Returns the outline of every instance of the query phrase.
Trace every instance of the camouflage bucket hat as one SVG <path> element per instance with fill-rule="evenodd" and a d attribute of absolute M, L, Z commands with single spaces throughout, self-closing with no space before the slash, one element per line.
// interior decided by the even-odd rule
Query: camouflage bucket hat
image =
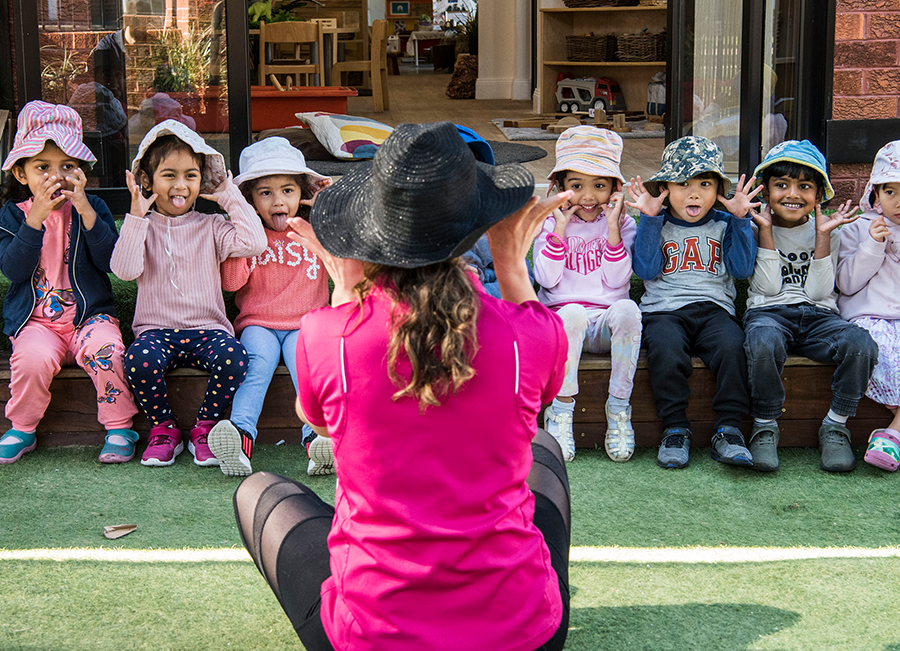
<path fill-rule="evenodd" d="M 727 195 L 733 182 L 725 175 L 723 164 L 724 158 L 722 150 L 712 141 L 704 137 L 690 136 L 685 136 L 667 145 L 662 156 L 660 171 L 645 182 L 647 189 L 655 195 L 659 195 L 658 182 L 662 181 L 679 183 L 705 172 L 712 172 L 719 176 L 722 181 L 722 194 Z"/>

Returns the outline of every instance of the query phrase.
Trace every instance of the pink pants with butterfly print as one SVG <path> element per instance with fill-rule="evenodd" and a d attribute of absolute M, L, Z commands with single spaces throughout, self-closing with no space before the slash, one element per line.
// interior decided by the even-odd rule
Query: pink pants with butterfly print
<path fill-rule="evenodd" d="M 15 429 L 25 432 L 35 431 L 51 400 L 50 383 L 62 367 L 76 364 L 85 370 L 93 381 L 97 392 L 98 420 L 107 430 L 132 428 L 132 420 L 137 411 L 123 368 L 124 347 L 116 319 L 102 315 L 90 318 L 80 329 L 74 329 L 72 322 L 54 321 L 33 316 L 13 340 L 13 350 L 10 360 L 10 398 L 6 405 L 5 413 Z"/>

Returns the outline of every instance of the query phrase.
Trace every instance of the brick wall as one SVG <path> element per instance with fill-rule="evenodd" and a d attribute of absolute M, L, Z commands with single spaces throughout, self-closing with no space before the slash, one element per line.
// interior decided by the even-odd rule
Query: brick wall
<path fill-rule="evenodd" d="M 900 118 L 900 0 L 837 0 L 834 57 L 833 120 L 885 119 Z M 872 164 L 854 165 L 831 165 L 829 173 L 836 192 L 835 202 L 849 199 L 858 200 L 868 178 Z"/>

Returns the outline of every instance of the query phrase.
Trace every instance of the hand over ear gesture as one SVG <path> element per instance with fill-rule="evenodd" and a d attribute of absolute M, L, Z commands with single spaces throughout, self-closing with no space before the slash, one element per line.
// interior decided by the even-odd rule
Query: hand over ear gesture
<path fill-rule="evenodd" d="M 758 208 L 762 202 L 752 200 L 764 189 L 762 185 L 758 186 L 755 190 L 753 188 L 756 178 L 752 177 L 744 184 L 745 175 L 741 175 L 736 186 L 734 196 L 730 199 L 720 194 L 716 196 L 729 213 L 736 217 L 743 218 L 754 208 Z"/>
<path fill-rule="evenodd" d="M 869 229 L 868 230 L 871 237 L 878 242 L 884 242 L 889 235 L 890 232 L 884 220 L 884 216 L 879 214 L 878 216 L 870 221 Z"/>
<path fill-rule="evenodd" d="M 625 201 L 625 205 L 637 209 L 643 214 L 649 216 L 657 216 L 661 210 L 665 199 L 669 193 L 668 188 L 663 189 L 658 197 L 654 197 L 646 188 L 643 183 L 639 175 L 636 180 L 633 178 L 624 186 L 628 193 L 632 197 L 633 201 Z"/>
<path fill-rule="evenodd" d="M 817 231 L 824 234 L 829 233 L 843 224 L 851 223 L 857 220 L 859 216 L 856 212 L 856 207 L 852 207 L 852 200 L 849 200 L 838 206 L 836 210 L 829 215 L 822 213 L 821 208 L 817 203 L 815 208 L 816 222 L 816 227 Z"/>
<path fill-rule="evenodd" d="M 131 205 L 130 214 L 137 217 L 145 217 L 150 208 L 156 200 L 158 195 L 155 192 L 148 197 L 144 197 L 142 191 L 133 174 L 130 170 L 125 170 L 127 187 L 131 195 Z"/>

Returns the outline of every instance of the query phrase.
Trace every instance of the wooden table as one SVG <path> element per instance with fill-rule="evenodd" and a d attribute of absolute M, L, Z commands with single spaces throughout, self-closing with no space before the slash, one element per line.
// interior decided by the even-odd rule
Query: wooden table
<path fill-rule="evenodd" d="M 330 86 L 331 82 L 331 69 L 334 63 L 340 60 L 339 55 L 339 46 L 341 42 L 337 36 L 341 34 L 355 34 L 360 31 L 361 27 L 323 27 L 323 31 L 324 41 L 323 45 L 324 55 L 324 79 L 320 80 L 324 86 Z M 250 36 L 259 36 L 259 29 L 250 29 L 248 32 Z M 317 63 L 318 51 L 313 55 L 313 63 Z M 265 85 L 265 80 L 258 79 L 260 85 Z"/>

